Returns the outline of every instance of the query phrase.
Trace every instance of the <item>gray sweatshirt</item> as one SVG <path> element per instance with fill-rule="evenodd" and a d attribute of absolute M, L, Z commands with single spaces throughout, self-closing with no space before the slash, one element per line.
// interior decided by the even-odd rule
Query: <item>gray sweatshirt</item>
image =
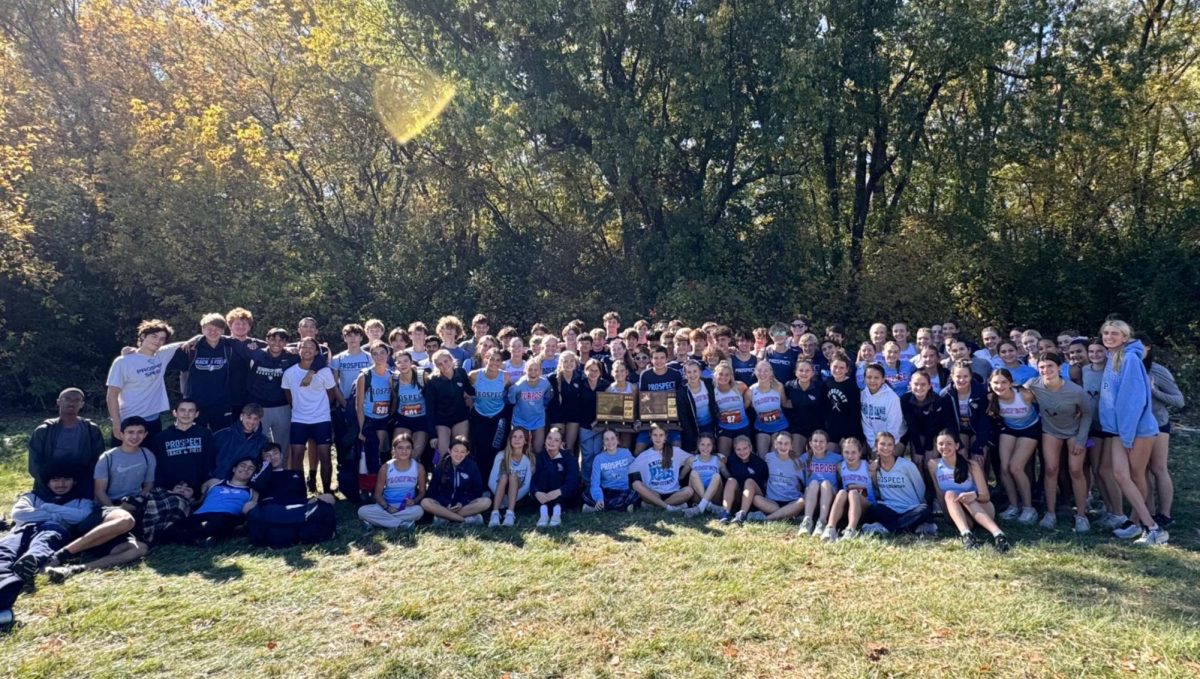
<path fill-rule="evenodd" d="M 912 510 L 924 505 L 925 487 L 920 472 L 914 463 L 905 458 L 897 458 L 891 471 L 886 471 L 881 464 L 878 469 L 875 479 L 880 503 L 895 511 L 902 513 Z"/>
<path fill-rule="evenodd" d="M 1043 431 L 1060 439 L 1074 438 L 1079 445 L 1086 445 L 1093 415 L 1092 402 L 1084 388 L 1068 380 L 1064 380 L 1058 390 L 1050 390 L 1044 385 L 1043 378 L 1039 377 L 1026 382 L 1025 387 L 1034 393 L 1041 414 Z"/>
<path fill-rule="evenodd" d="M 50 520 L 68 527 L 80 523 L 93 512 L 93 502 L 85 498 L 78 498 L 70 500 L 61 504 L 45 501 L 33 492 L 29 492 L 20 496 L 12 509 L 12 518 L 17 525 L 42 523 Z"/>
<path fill-rule="evenodd" d="M 1170 421 L 1169 407 L 1179 409 L 1184 407 L 1185 401 L 1182 393 L 1173 377 L 1172 373 L 1163 365 L 1156 363 L 1152 363 L 1149 373 L 1151 378 L 1152 410 L 1154 416 L 1160 427 L 1166 426 Z"/>

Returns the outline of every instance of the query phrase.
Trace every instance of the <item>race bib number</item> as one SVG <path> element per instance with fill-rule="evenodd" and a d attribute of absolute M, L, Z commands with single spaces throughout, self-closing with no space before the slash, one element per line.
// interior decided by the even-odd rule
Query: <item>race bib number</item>
<path fill-rule="evenodd" d="M 782 414 L 781 411 L 771 411 L 773 412 L 764 413 L 760 414 L 760 421 L 767 424 L 772 423 L 779 421 Z"/>
<path fill-rule="evenodd" d="M 719 412 L 719 418 L 723 425 L 740 425 L 743 421 L 743 415 L 741 411 L 728 410 Z"/>
<path fill-rule="evenodd" d="M 377 417 L 386 417 L 390 411 L 390 401 L 376 401 L 372 403 L 372 414 Z"/>
<path fill-rule="evenodd" d="M 423 404 L 404 404 L 400 410 L 400 414 L 404 417 L 409 417 L 411 418 L 423 416 Z"/>

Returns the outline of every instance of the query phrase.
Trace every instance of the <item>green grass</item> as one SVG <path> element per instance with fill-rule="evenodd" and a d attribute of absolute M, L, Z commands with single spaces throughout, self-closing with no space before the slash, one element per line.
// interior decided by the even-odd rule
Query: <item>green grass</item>
<path fill-rule="evenodd" d="M 539 535 L 527 516 L 511 530 L 422 528 L 407 534 L 361 534 L 348 507 L 340 507 L 343 532 L 329 545 L 272 552 L 251 549 L 242 538 L 210 551 L 173 547 L 159 549 L 133 568 L 83 575 L 57 587 L 39 578 L 37 591 L 21 597 L 15 609 L 21 625 L 0 640 L 0 673 L 24 677 L 245 675 L 291 677 L 509 677 L 930 676 L 1130 676 L 1195 676 L 1200 673 L 1200 570 L 1197 487 L 1200 476 L 1189 463 L 1200 454 L 1200 437 L 1177 437 L 1173 451 L 1178 516 L 1171 547 L 1147 550 L 1100 536 L 1077 539 L 1064 527 L 1050 537 L 1028 530 L 1012 531 L 1019 546 L 1009 555 L 964 552 L 955 539 L 857 540 L 826 546 L 783 525 L 733 527 L 649 513 L 603 517 L 570 514 L 560 532 Z M 0 453 L 0 497 L 5 503 L 24 487 L 24 442 L 13 438 Z"/>

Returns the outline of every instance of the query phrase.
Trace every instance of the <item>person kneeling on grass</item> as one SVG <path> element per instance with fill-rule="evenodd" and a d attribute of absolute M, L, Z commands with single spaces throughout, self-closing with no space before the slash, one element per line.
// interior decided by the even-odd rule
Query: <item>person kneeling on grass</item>
<path fill-rule="evenodd" d="M 960 454 L 960 444 L 954 433 L 943 429 L 936 437 L 936 449 L 941 458 L 929 461 L 930 474 L 943 496 L 946 511 L 961 534 L 964 548 L 970 550 L 977 549 L 980 545 L 972 530 L 973 524 L 978 524 L 993 535 L 995 549 L 1001 553 L 1007 552 L 1011 546 L 1005 534 L 996 524 L 984 473 L 980 463 Z"/>
<path fill-rule="evenodd" d="M 669 443 L 667 431 L 657 424 L 652 424 L 649 436 L 651 446 L 637 456 L 631 468 L 631 474 L 634 478 L 632 487 L 645 503 L 671 512 L 682 510 L 695 494 L 691 488 L 681 486 L 682 471 L 691 455 Z"/>
<path fill-rule="evenodd" d="M 871 516 L 875 521 L 863 526 L 862 533 L 881 534 L 914 531 L 923 535 L 936 534 L 937 526 L 931 522 L 932 510 L 925 501 L 925 485 L 919 470 L 910 460 L 895 455 L 896 438 L 889 432 L 879 432 L 876 437 L 876 448 L 877 458 L 870 463 L 869 467 L 879 500 L 871 507 Z"/>
<path fill-rule="evenodd" d="M 716 453 L 716 440 L 712 433 L 702 432 L 698 436 L 697 454 L 689 459 L 686 468 L 689 486 L 700 500 L 697 504 L 684 510 L 685 516 L 692 517 L 697 516 L 706 511 L 718 512 L 720 506 L 715 501 L 721 496 L 724 478 L 729 475 L 724 463 Z"/>
<path fill-rule="evenodd" d="M 789 432 L 783 431 L 776 434 L 773 439 L 774 449 L 766 455 L 765 460 L 769 473 L 764 493 L 756 496 L 752 502 L 757 511 L 747 517 L 754 520 L 790 520 L 805 509 L 805 501 L 801 493 L 804 479 L 803 466 L 797 454 L 791 450 L 792 439 Z"/>
<path fill-rule="evenodd" d="M 277 549 L 287 548 L 297 544 L 314 544 L 332 539 L 336 534 L 335 497 L 328 493 L 309 497 L 304 474 L 301 470 L 286 468 L 283 450 L 279 443 L 268 443 L 262 447 L 262 467 L 251 479 L 250 486 L 260 495 L 257 503 L 247 516 L 247 531 L 250 544 Z"/>
<path fill-rule="evenodd" d="M 801 457 L 801 462 L 805 469 L 806 484 L 805 499 L 805 516 L 800 529 L 801 534 L 822 537 L 825 531 L 831 508 L 838 487 L 837 470 L 843 459 L 839 453 L 828 451 L 827 434 L 821 430 L 815 430 L 810 437 L 809 443 L 810 451 Z M 813 519 L 816 515 L 815 526 Z"/>
<path fill-rule="evenodd" d="M 13 622 L 12 606 L 25 585 L 32 582 L 36 574 L 59 548 L 70 539 L 70 528 L 84 521 L 93 511 L 93 501 L 82 496 L 82 488 L 78 487 L 66 464 L 48 466 L 42 470 L 46 476 L 36 485 L 38 489 L 20 496 L 13 508 L 12 515 L 15 525 L 11 532 L 0 538 L 0 629 Z"/>
<path fill-rule="evenodd" d="M 232 535 L 234 531 L 244 523 L 247 515 L 257 504 L 258 493 L 249 485 L 257 467 L 254 458 L 246 458 L 236 462 L 229 473 L 229 478 L 211 486 L 207 490 L 199 507 L 188 517 L 176 526 L 175 538 L 182 543 L 205 547 L 210 547 Z"/>
<path fill-rule="evenodd" d="M 477 465 L 470 457 L 470 444 L 465 436 L 456 436 L 451 439 L 449 455 L 443 456 L 436 466 L 427 497 L 420 503 L 422 508 L 433 516 L 433 524 L 456 523 L 483 524 L 482 514 L 491 504 L 482 494 L 483 485 Z"/>
<path fill-rule="evenodd" d="M 846 527 L 841 534 L 841 538 L 855 538 L 859 533 L 859 527 L 863 518 L 875 502 L 875 493 L 868 464 L 863 458 L 863 445 L 857 437 L 846 437 L 841 442 L 843 462 L 839 466 L 838 472 L 840 487 L 835 498 L 830 512 L 829 521 L 820 539 L 827 541 L 837 541 L 837 527 L 843 517 L 846 516 Z"/>
<path fill-rule="evenodd" d="M 601 436 L 602 449 L 595 457 L 592 462 L 589 488 L 585 489 L 583 512 L 588 513 L 603 511 L 633 511 L 640 502 L 640 495 L 630 487 L 629 478 L 630 471 L 635 459 L 628 449 L 619 447 L 619 437 L 616 431 L 610 428 L 604 430 Z"/>
<path fill-rule="evenodd" d="M 516 426 L 509 434 L 508 443 L 505 449 L 496 454 L 488 484 L 493 496 L 491 503 L 492 511 L 488 527 L 509 526 L 515 525 L 515 509 L 524 502 L 532 485 L 535 463 L 531 446 L 532 437 L 529 431 Z M 500 509 L 506 509 L 502 524 L 500 516 Z"/>
<path fill-rule="evenodd" d="M 413 459 L 414 448 L 411 434 L 401 433 L 394 438 L 392 444 L 392 459 L 386 462 L 378 472 L 374 494 L 374 503 L 359 507 L 358 515 L 365 528 L 380 527 L 389 529 L 412 528 L 424 514 L 421 504 L 426 492 L 426 474 L 422 464 Z"/>
<path fill-rule="evenodd" d="M 534 496 L 540 506 L 540 515 L 537 523 L 538 527 L 550 526 L 555 527 L 561 525 L 561 515 L 564 505 L 569 507 L 578 504 L 577 494 L 579 486 L 580 474 L 575 455 L 563 455 L 564 431 L 557 427 L 553 427 L 546 433 L 545 450 L 538 454 L 533 478 Z"/>
<path fill-rule="evenodd" d="M 728 477 L 724 483 L 723 506 L 720 516 L 720 522 L 743 524 L 752 508 L 754 501 L 768 484 L 770 471 L 765 460 L 754 453 L 750 438 L 744 434 L 735 438 L 733 444 L 733 455 L 727 460 Z"/>

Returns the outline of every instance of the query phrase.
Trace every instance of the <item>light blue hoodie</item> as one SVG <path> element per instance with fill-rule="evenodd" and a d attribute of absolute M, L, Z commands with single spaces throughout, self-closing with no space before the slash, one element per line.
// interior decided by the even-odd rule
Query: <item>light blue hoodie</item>
<path fill-rule="evenodd" d="M 1121 350 L 1123 354 L 1120 372 L 1115 374 L 1112 367 L 1113 356 L 1111 351 L 1104 370 L 1099 401 L 1099 419 L 1103 431 L 1117 434 L 1126 448 L 1132 448 L 1135 438 L 1157 436 L 1158 424 L 1153 414 L 1150 382 L 1142 361 L 1145 351 L 1143 343 L 1137 340 L 1127 343 Z"/>

